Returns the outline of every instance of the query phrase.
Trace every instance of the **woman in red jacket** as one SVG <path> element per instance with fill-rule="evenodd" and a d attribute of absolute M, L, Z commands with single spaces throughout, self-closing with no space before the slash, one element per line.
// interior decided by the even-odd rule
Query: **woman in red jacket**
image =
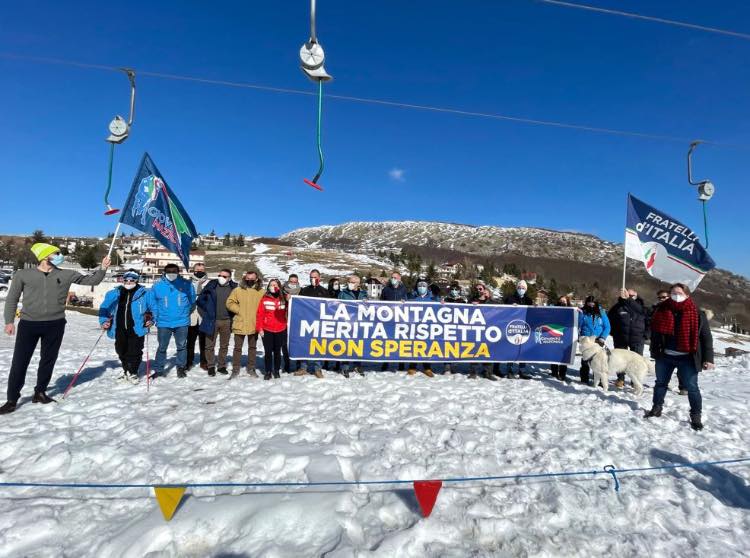
<path fill-rule="evenodd" d="M 280 371 L 282 364 L 281 348 L 287 343 L 287 303 L 283 294 L 280 281 L 272 278 L 267 285 L 266 293 L 262 298 L 258 307 L 256 323 L 257 330 L 262 339 L 264 348 L 264 359 L 265 365 L 264 380 L 270 380 L 272 375 L 276 378 L 280 378 Z"/>

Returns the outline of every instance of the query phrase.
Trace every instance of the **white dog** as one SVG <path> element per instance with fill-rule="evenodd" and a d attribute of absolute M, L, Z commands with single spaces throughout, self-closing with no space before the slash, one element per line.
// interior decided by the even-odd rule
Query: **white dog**
<path fill-rule="evenodd" d="M 597 344 L 594 337 L 580 337 L 579 343 L 583 360 L 590 360 L 590 367 L 593 372 L 594 386 L 603 385 L 604 392 L 608 391 L 608 381 L 610 373 L 624 373 L 629 376 L 633 384 L 636 396 L 642 395 L 643 387 L 643 381 L 649 372 L 654 373 L 654 364 L 648 359 L 637 353 L 624 349 L 613 349 L 608 358 L 606 349 Z"/>

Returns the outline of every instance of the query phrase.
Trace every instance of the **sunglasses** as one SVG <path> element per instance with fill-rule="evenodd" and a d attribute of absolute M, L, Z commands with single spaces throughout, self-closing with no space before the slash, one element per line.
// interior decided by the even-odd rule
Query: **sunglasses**
<path fill-rule="evenodd" d="M 124 279 L 123 282 L 126 283 L 137 283 L 137 279 Z"/>
<path fill-rule="evenodd" d="M 482 287 L 477 287 L 476 291 L 477 290 L 479 292 L 483 292 L 485 289 Z"/>
<path fill-rule="evenodd" d="M 227 279 L 231 278 L 230 277 L 229 275 L 219 275 L 219 277 Z"/>

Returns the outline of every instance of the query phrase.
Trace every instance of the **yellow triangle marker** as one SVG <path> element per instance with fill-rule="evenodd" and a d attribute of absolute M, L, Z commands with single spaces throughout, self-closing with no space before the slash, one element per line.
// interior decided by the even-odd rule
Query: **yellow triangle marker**
<path fill-rule="evenodd" d="M 154 487 L 154 492 L 158 503 L 166 521 L 170 521 L 172 518 L 178 506 L 181 501 L 186 489 L 185 487 Z"/>

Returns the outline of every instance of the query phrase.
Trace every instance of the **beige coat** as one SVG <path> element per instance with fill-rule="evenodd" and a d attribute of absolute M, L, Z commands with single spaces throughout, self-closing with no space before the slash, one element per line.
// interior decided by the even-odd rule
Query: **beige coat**
<path fill-rule="evenodd" d="M 256 315 L 259 304 L 265 291 L 243 285 L 233 289 L 226 302 L 227 309 L 234 314 L 232 325 L 232 333 L 242 335 L 248 335 L 256 333 Z"/>

